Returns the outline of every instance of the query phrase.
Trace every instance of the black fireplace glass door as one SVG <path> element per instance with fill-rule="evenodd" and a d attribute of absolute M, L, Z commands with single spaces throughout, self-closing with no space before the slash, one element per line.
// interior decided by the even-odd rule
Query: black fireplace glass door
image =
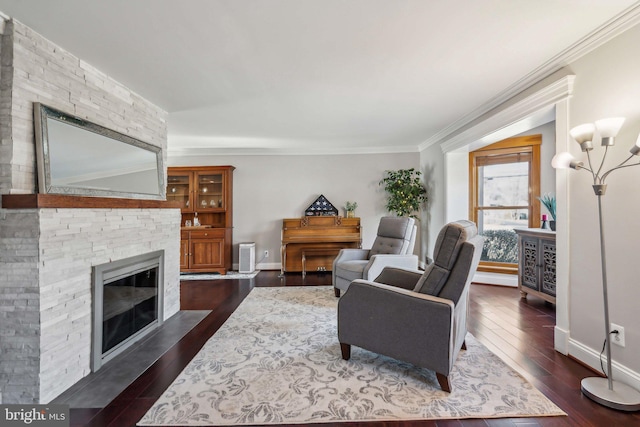
<path fill-rule="evenodd" d="M 106 284 L 103 293 L 103 319 L 102 350 L 103 354 L 127 339 L 158 319 L 158 266 Z"/>

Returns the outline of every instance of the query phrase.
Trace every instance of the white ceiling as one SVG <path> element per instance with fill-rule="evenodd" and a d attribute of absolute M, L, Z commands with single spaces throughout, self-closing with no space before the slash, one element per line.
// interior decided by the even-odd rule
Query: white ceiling
<path fill-rule="evenodd" d="M 420 145 L 454 123 L 485 106 L 545 64 L 557 67 L 553 58 L 634 4 L 632 0 L 107 0 L 0 0 L 0 11 L 24 23 L 52 41 L 91 64 L 169 112 L 169 151 L 202 152 L 371 152 L 416 151 Z"/>

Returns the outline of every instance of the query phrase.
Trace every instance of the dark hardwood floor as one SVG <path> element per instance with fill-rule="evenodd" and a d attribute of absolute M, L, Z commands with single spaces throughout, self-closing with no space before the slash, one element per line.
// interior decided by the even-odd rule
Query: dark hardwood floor
<path fill-rule="evenodd" d="M 518 289 L 483 285 L 472 285 L 469 323 L 469 331 L 487 347 L 526 377 L 529 381 L 567 413 L 568 417 L 512 418 L 452 420 L 412 422 L 344 423 L 349 427 L 372 426 L 380 427 L 387 426 L 464 426 L 523 427 L 546 426 L 640 426 L 640 413 L 627 413 L 609 409 L 595 403 L 580 393 L 580 380 L 587 376 L 593 376 L 593 372 L 575 361 L 558 353 L 553 350 L 553 329 L 555 322 L 554 306 L 532 296 L 526 301 L 520 300 Z M 212 309 L 209 315 L 105 408 L 71 410 L 71 426 L 133 427 L 206 342 L 218 329 L 248 294 L 253 286 L 331 285 L 331 274 L 308 274 L 304 281 L 299 274 L 289 274 L 280 279 L 276 271 L 261 271 L 254 280 L 224 280 L 183 282 L 181 286 L 181 309 Z M 314 424 L 320 426 L 337 424 Z"/>

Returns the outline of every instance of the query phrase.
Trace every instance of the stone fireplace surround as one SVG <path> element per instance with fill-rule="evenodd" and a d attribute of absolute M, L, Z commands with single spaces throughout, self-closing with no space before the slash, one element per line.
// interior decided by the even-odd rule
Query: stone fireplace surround
<path fill-rule="evenodd" d="M 13 310 L 9 311 L 11 338 L 2 340 L 2 351 L 9 356 L 13 351 L 19 356 L 9 363 L 14 366 L 3 391 L 3 403 L 49 402 L 91 372 L 92 300 L 92 267 L 98 265 L 158 250 L 165 250 L 163 319 L 167 319 L 179 310 L 179 242 L 180 208 L 163 209 L 167 202 L 147 201 L 123 201 L 124 205 L 116 199 L 102 199 L 105 207 L 94 207 L 83 197 L 72 197 L 76 207 L 45 207 L 47 203 L 38 203 L 30 208 L 12 208 L 4 210 L 0 237 L 15 255 L 9 264 L 8 276 L 15 290 Z M 12 205 L 15 199 L 25 199 L 20 196 L 3 196 L 3 208 Z M 129 202 L 146 207 L 128 208 Z M 40 196 L 31 200 L 44 199 Z"/>
<path fill-rule="evenodd" d="M 157 201 L 86 198 L 59 198 L 36 194 L 36 167 L 33 118 L 33 102 L 42 103 L 160 147 L 166 160 L 167 134 L 167 113 L 94 67 L 19 22 L 0 15 L 0 192 L 2 198 L 0 208 L 0 346 L 0 403 L 47 403 L 90 372 L 91 304 L 91 266 L 157 250 L 165 250 L 164 279 L 164 319 L 179 311 L 179 240 L 180 210 Z"/>

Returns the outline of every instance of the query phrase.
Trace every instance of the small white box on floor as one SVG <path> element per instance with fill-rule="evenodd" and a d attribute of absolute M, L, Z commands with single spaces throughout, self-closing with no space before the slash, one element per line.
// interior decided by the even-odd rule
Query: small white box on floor
<path fill-rule="evenodd" d="M 255 242 L 249 243 L 239 243 L 239 273 L 251 273 L 255 271 Z"/>

